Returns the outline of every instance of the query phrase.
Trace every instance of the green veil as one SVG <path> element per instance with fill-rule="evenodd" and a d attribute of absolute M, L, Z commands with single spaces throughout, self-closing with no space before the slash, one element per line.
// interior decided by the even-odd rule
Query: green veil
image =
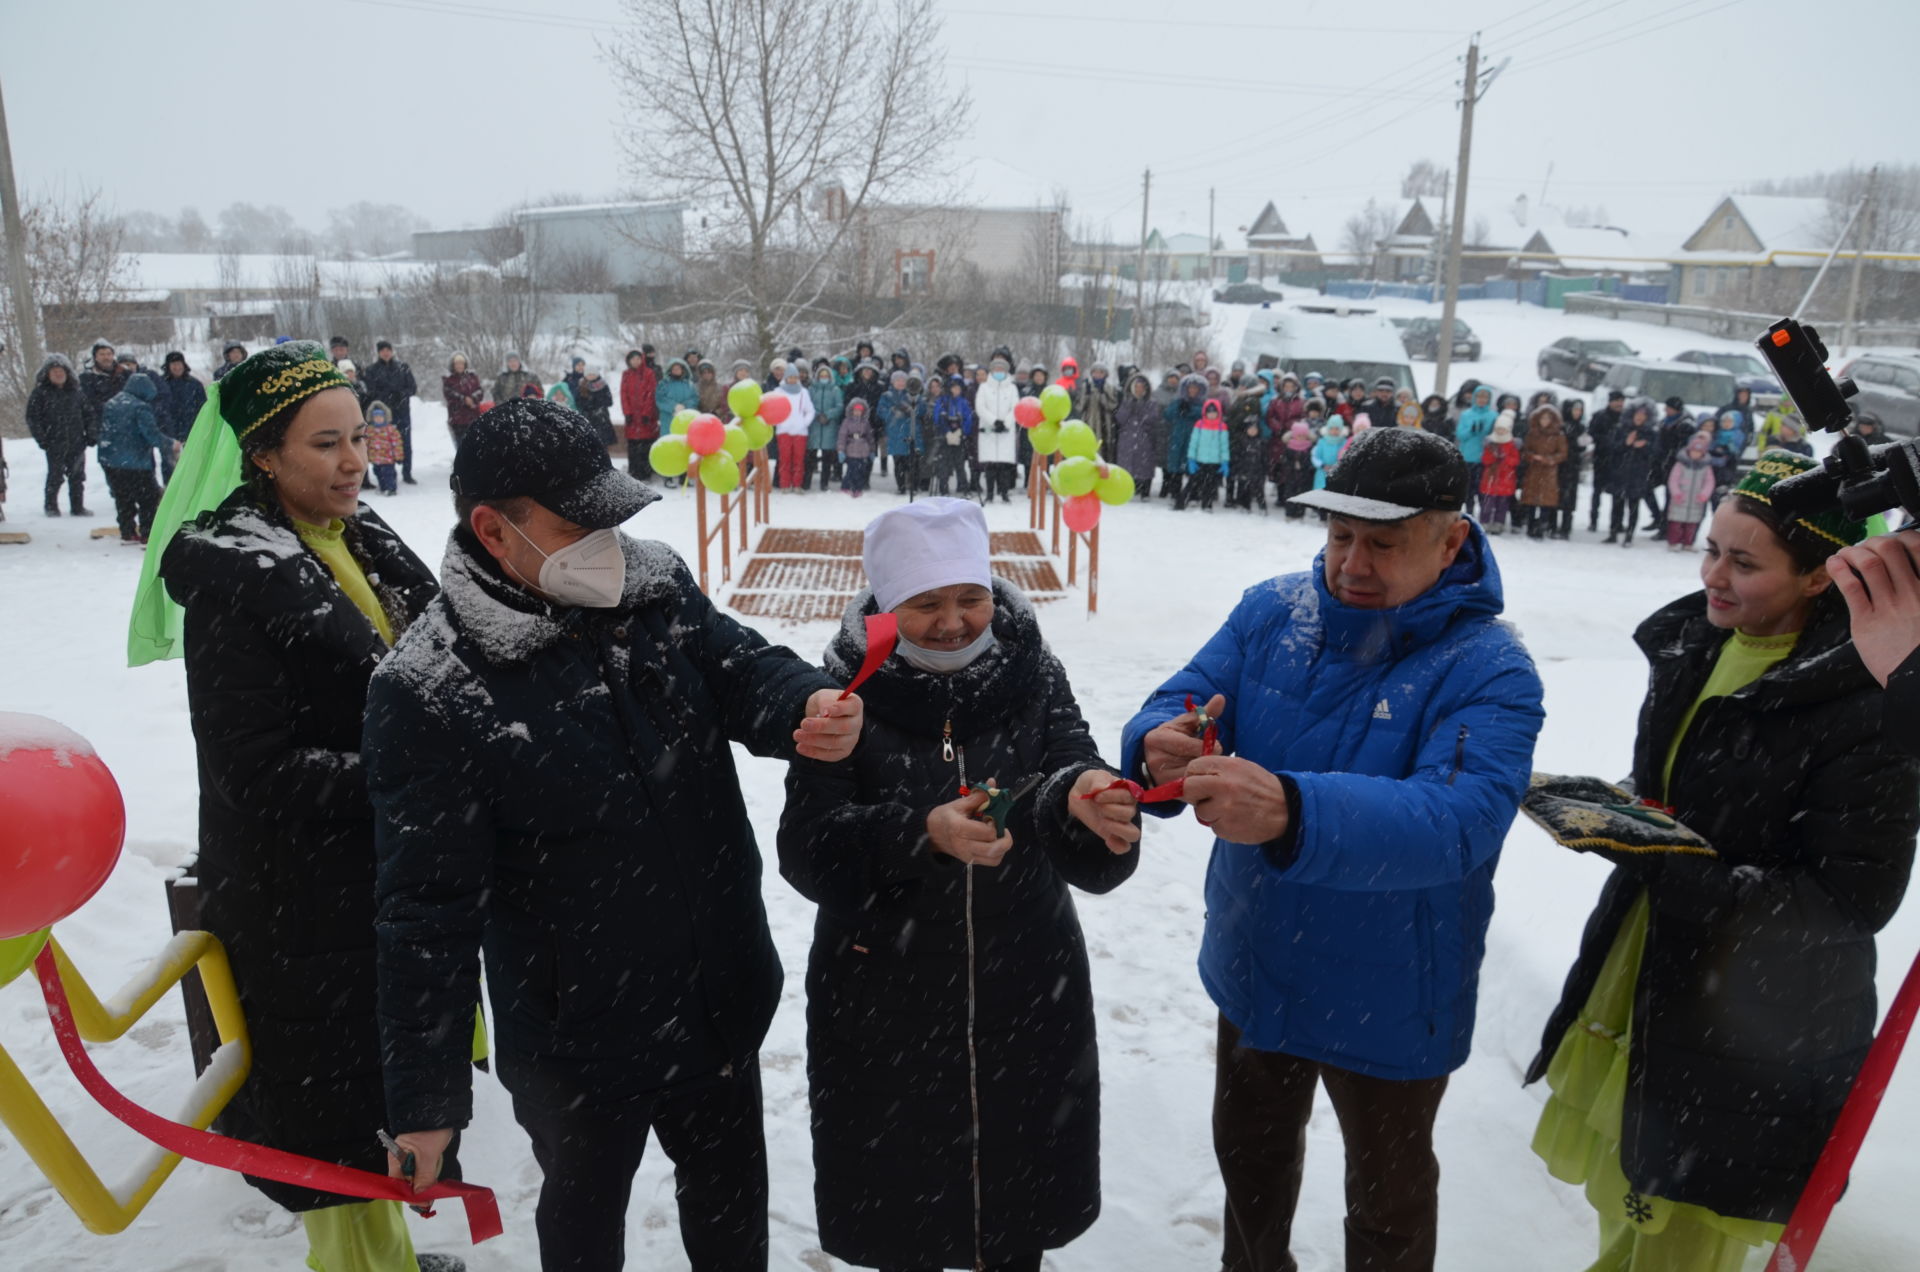
<path fill-rule="evenodd" d="M 196 417 L 186 445 L 160 502 L 142 563 L 128 630 L 128 665 L 137 667 L 158 660 L 182 657 L 183 610 L 172 599 L 159 575 L 159 566 L 167 546 L 183 524 L 220 505 L 242 482 L 242 450 L 238 439 L 220 411 L 221 383 L 209 383 L 206 402 Z"/>

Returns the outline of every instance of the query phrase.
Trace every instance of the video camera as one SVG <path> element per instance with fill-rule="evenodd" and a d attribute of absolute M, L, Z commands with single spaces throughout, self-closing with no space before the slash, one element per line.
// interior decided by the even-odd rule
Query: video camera
<path fill-rule="evenodd" d="M 1820 468 L 1782 481 L 1770 492 L 1773 505 L 1785 516 L 1815 515 L 1837 507 L 1857 522 L 1901 506 L 1911 518 L 1920 522 L 1920 439 L 1871 446 L 1855 432 L 1848 431 L 1853 418 L 1847 399 L 1859 391 L 1850 378 L 1835 379 L 1826 369 L 1828 353 L 1816 330 L 1787 317 L 1771 325 L 1755 345 L 1776 374 L 1787 397 L 1796 405 L 1810 428 L 1843 434 Z"/>

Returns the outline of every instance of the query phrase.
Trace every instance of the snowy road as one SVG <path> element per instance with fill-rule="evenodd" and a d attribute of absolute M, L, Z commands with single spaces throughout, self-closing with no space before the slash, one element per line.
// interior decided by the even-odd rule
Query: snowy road
<path fill-rule="evenodd" d="M 89 737 L 123 784 L 130 812 L 130 850 L 103 892 L 59 933 L 94 985 L 110 989 L 160 947 L 167 934 L 160 890 L 166 867 L 186 856 L 196 828 L 194 764 L 180 664 L 125 668 L 125 620 L 139 553 L 85 535 L 111 518 L 97 469 L 89 486 L 100 518 L 88 523 L 39 517 L 40 458 L 27 442 L 14 442 L 9 528 L 33 531 L 33 545 L 0 549 L 0 709 L 49 714 Z M 1208 838 L 1191 820 L 1150 827 L 1139 874 L 1111 896 L 1078 898 L 1093 957 L 1105 1087 L 1104 1214 L 1089 1235 L 1047 1260 L 1059 1272 L 1197 1272 L 1216 1267 L 1221 1193 L 1208 1140 L 1213 1012 L 1194 974 Z M 1605 871 L 1604 863 L 1561 851 L 1525 822 L 1513 832 L 1500 870 L 1473 1060 L 1453 1078 L 1437 1134 L 1444 1175 L 1439 1267 L 1457 1272 L 1537 1272 L 1584 1267 L 1592 1257 L 1593 1219 L 1579 1191 L 1553 1183 L 1527 1148 L 1541 1092 L 1518 1087 Z M 1115 748 L 1122 723 L 1145 694 L 1211 634 L 1245 586 L 1311 561 L 1319 528 L 1233 513 L 1176 513 L 1156 502 L 1107 512 L 1099 618 L 1087 620 L 1077 597 L 1040 614 L 1103 747 Z M 1600 546 L 1581 530 L 1572 544 L 1498 541 L 1510 613 L 1542 668 L 1549 716 L 1536 761 L 1541 770 L 1617 775 L 1626 769 L 1645 670 L 1628 636 L 1645 613 L 1693 587 L 1697 558 Z M 235 1177 L 185 1164 L 131 1231 L 113 1239 L 88 1235 L 10 1139 L 0 1134 L 0 1266 L 11 1272 L 294 1272 L 305 1253 L 297 1225 Z M 800 994 L 811 909 L 769 869 L 765 890 L 789 984 L 764 1052 L 775 1268 L 838 1268 L 814 1244 Z M 1911 1182 L 1920 1176 L 1920 1060 L 1910 1058 L 1895 1082 L 1816 1266 L 1855 1272 L 1914 1268 Z M 531 1208 L 540 1176 L 498 1084 L 482 1077 L 465 1159 L 469 1176 L 500 1191 L 508 1233 L 467 1256 L 476 1272 L 536 1267 Z M 23 981 L 0 991 L 0 1038 L 112 1179 L 139 1151 L 133 1137 L 99 1113 L 59 1065 L 35 988 Z M 1646 351 L 1728 344 L 1699 336 L 1483 302 L 1462 309 L 1489 347 L 1487 362 L 1458 370 L 1527 392 L 1537 348 L 1573 330 L 1620 336 Z M 148 1106 L 170 1109 L 190 1081 L 185 1030 L 171 1006 L 95 1056 L 111 1077 Z M 1339 1134 L 1324 1100 L 1314 1119 L 1296 1251 L 1306 1272 L 1340 1267 L 1342 1205 Z M 416 409 L 421 485 L 376 506 L 425 559 L 437 564 L 451 515 L 445 477 L 450 450 L 436 407 Z M 683 1269 L 667 1162 L 655 1151 L 637 1178 L 629 1228 L 630 1267 Z M 895 500 L 818 494 L 774 498 L 777 524 L 856 528 Z M 743 757 L 741 771 L 763 847 L 769 854 L 781 796 L 782 765 Z M 1920 907 L 1910 904 L 1881 938 L 1883 1005 L 1920 945 Z M 669 496 L 628 527 L 691 552 L 693 509 L 686 496 Z M 415 1227 L 422 1248 L 458 1250 L 460 1221 L 450 1214 Z M 810 657 L 820 655 L 829 627 L 818 623 L 769 633 Z M 1025 526 L 1024 506 L 993 508 L 994 528 Z M 1240 317 L 1219 317 L 1217 349 Z"/>

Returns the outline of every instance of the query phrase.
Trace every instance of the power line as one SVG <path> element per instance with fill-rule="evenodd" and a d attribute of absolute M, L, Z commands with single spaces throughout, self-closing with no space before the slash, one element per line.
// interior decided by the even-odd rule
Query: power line
<path fill-rule="evenodd" d="M 1616 38 L 1594 45 L 1567 45 L 1542 55 L 1542 59 L 1531 63 L 1521 73 L 1541 70 L 1566 61 L 1600 51 L 1737 5 L 1743 0 L 1725 0 L 1721 3 L 1678 16 L 1671 16 L 1676 10 L 1668 10 L 1663 16 L 1669 20 L 1631 26 Z"/>
<path fill-rule="evenodd" d="M 1107 14 L 1077 14 L 1060 12 L 947 9 L 945 15 L 1021 21 L 1033 20 L 1074 22 L 1100 26 L 1133 25 L 1186 29 L 1201 28 L 1284 34 L 1339 34 L 1362 35 L 1377 38 L 1384 36 L 1443 35 L 1457 37 L 1464 32 L 1458 28 L 1419 28 L 1397 27 L 1389 29 L 1373 26 L 1321 26 L 1286 24 L 1253 24 L 1180 18 L 1148 18 L 1115 16 Z"/>

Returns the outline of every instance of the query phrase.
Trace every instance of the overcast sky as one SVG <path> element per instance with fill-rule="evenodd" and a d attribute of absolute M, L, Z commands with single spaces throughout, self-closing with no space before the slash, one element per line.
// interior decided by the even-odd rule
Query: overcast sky
<path fill-rule="evenodd" d="M 1209 186 L 1218 190 L 1218 232 L 1232 241 L 1270 196 L 1313 197 L 1344 209 L 1394 185 L 1410 160 L 1455 161 L 1460 54 L 1477 28 L 1487 65 L 1512 60 L 1479 107 L 1472 172 L 1475 196 L 1504 200 L 1522 192 L 1560 204 L 1605 204 L 1615 220 L 1670 201 L 1692 207 L 1738 182 L 1878 161 L 1920 162 L 1913 56 L 1920 47 L 1920 4 L 1908 0 L 1248 0 L 942 0 L 951 78 L 972 90 L 976 119 L 953 143 L 972 168 L 962 195 L 984 204 L 1028 204 L 1064 187 L 1079 219 L 1124 239 L 1138 232 L 1140 170 L 1154 168 L 1152 223 L 1166 232 L 1206 229 Z M 0 0 L 0 66 L 18 180 L 27 194 L 98 186 L 123 210 L 198 207 L 210 222 L 231 201 L 285 205 L 305 226 L 324 229 L 327 209 L 362 200 L 404 203 L 441 228 L 485 223 L 511 203 L 563 189 L 598 197 L 628 187 L 615 144 L 621 105 L 595 50 L 595 36 L 620 20 L 618 0 L 308 0 L 296 5 L 228 0 Z"/>

